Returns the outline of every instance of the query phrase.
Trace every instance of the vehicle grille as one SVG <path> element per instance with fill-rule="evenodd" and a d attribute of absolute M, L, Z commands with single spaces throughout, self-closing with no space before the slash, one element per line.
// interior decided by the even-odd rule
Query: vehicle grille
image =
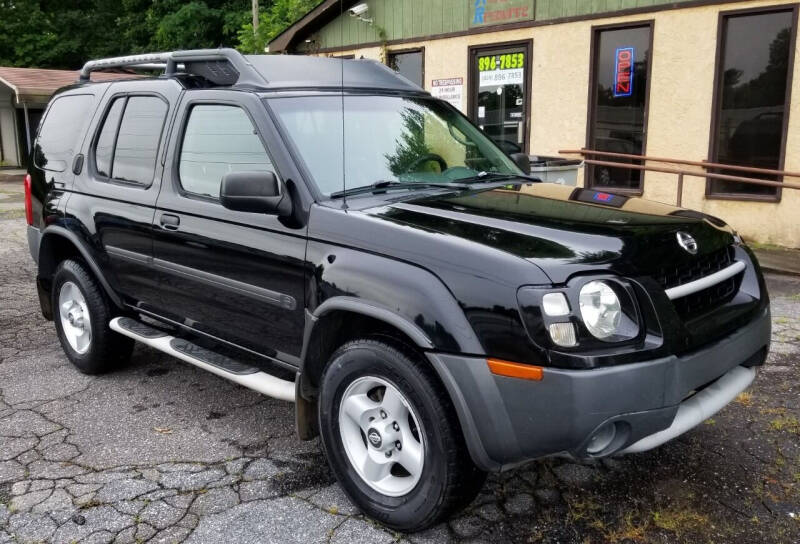
<path fill-rule="evenodd" d="M 671 288 L 691 282 L 715 273 L 733 264 L 734 260 L 734 249 L 730 246 L 711 253 L 697 257 L 689 262 L 659 268 L 653 275 L 654 279 L 665 289 Z M 726 303 L 734 296 L 739 287 L 743 274 L 741 273 L 701 291 L 676 299 L 672 301 L 677 312 L 683 320 L 690 320 Z"/>
<path fill-rule="evenodd" d="M 654 272 L 653 277 L 665 290 L 694 281 L 719 271 L 731 265 L 734 259 L 734 252 L 731 246 L 697 257 L 688 262 L 659 268 Z"/>

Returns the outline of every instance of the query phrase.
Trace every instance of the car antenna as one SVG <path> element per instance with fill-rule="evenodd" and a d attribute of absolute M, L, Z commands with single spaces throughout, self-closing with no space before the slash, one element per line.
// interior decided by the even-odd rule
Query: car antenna
<path fill-rule="evenodd" d="M 344 107 L 345 103 L 344 96 L 344 60 L 343 56 L 340 56 L 341 80 L 340 78 L 341 92 L 342 131 L 342 149 L 341 147 L 342 155 L 342 205 L 345 212 L 348 208 L 347 202 L 346 179 L 346 167 L 345 162 L 346 158 L 345 149 L 345 130 Z M 343 23 L 340 27 L 341 38 L 340 39 L 340 43 L 344 44 L 344 26 Z M 343 0 L 339 0 L 340 6 L 340 17 L 343 18 L 344 14 Z"/>

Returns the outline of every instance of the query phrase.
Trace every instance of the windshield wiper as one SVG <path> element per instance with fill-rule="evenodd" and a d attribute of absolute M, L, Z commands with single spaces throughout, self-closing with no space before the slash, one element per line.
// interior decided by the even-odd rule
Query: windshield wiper
<path fill-rule="evenodd" d="M 515 174 L 483 171 L 472 177 L 462 178 L 458 180 L 461 183 L 473 184 L 478 183 L 487 183 L 507 180 L 511 180 L 520 178 L 532 182 L 541 182 L 541 178 L 523 174 Z"/>
<path fill-rule="evenodd" d="M 375 193 L 384 191 L 387 189 L 405 189 L 430 188 L 466 189 L 468 185 L 461 183 L 433 182 L 405 182 L 382 180 L 369 185 L 342 190 L 330 194 L 330 198 L 336 198 L 367 193 Z"/>

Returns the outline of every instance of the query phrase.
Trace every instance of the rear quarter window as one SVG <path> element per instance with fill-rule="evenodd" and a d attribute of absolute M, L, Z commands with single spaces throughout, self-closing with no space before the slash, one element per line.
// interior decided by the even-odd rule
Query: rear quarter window
<path fill-rule="evenodd" d="M 77 152 L 83 134 L 90 115 L 90 110 L 95 96 L 87 94 L 62 96 L 55 99 L 52 103 L 42 123 L 34 148 L 34 164 L 41 169 L 59 172 L 65 171 Z"/>

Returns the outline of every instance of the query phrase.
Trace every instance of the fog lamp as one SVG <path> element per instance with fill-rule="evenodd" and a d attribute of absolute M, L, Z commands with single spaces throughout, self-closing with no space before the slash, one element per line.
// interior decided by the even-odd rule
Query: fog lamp
<path fill-rule="evenodd" d="M 574 347 L 577 343 L 576 333 L 574 325 L 569 322 L 564 323 L 556 323 L 550 324 L 548 328 L 551 339 L 556 345 L 564 347 Z"/>

